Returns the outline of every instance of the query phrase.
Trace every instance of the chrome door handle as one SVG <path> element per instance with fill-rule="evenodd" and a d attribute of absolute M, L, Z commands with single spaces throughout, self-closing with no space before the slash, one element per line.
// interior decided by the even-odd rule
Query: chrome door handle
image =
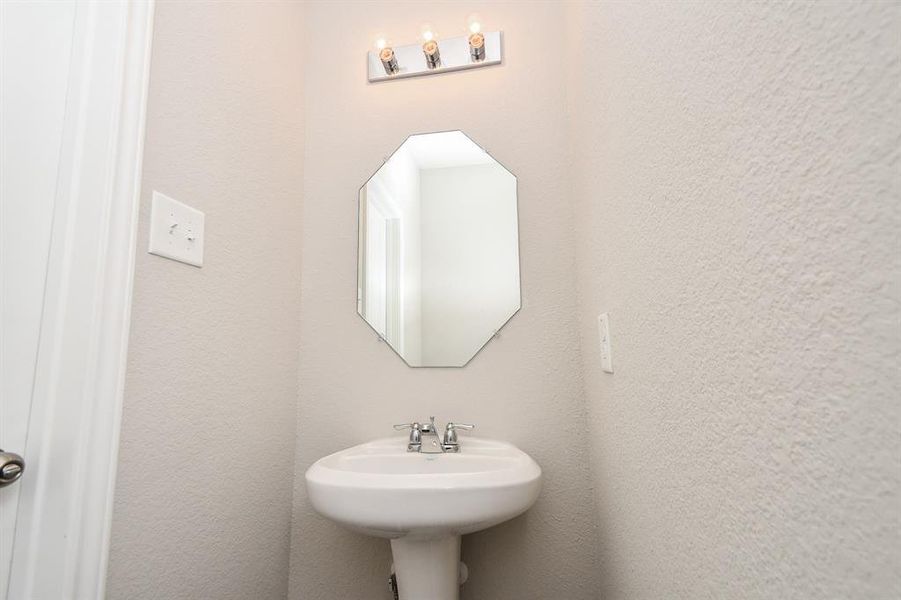
<path fill-rule="evenodd" d="M 20 455 L 10 452 L 6 452 L 0 449 L 0 489 L 17 481 L 21 476 L 25 468 L 25 461 Z"/>

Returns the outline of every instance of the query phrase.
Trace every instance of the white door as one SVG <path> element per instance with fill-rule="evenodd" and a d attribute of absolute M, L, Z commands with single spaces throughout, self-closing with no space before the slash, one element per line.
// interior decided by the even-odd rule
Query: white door
<path fill-rule="evenodd" d="M 379 189 L 367 190 L 365 217 L 365 288 L 363 296 L 363 316 L 382 338 L 388 342 L 394 349 L 403 354 L 404 337 L 403 332 L 401 219 L 395 215 L 394 203 Z"/>
<path fill-rule="evenodd" d="M 152 4 L 126 0 L 106 2 L 89 0 L 1 1 L 0 6 L 0 448 L 24 457 L 26 468 L 13 483 L 14 468 L 5 479 L 0 461 L 0 505 L 0 599 L 102 598 L 112 479 L 114 471 L 134 245 L 134 232 L 145 105 Z"/>
<path fill-rule="evenodd" d="M 383 339 L 387 339 L 387 226 L 388 220 L 376 203 L 370 201 L 367 211 L 366 261 L 367 269 L 366 277 L 365 318 Z"/>
<path fill-rule="evenodd" d="M 402 289 L 401 230 L 401 220 L 397 218 L 391 218 L 386 221 L 385 239 L 386 271 L 386 294 L 385 299 L 386 321 L 386 339 L 396 351 L 402 355 L 404 354 L 404 344 L 402 304 L 401 300 L 403 296 Z"/>
<path fill-rule="evenodd" d="M 0 377 L 0 449 L 24 455 L 33 388 L 55 195 L 62 138 L 75 11 L 75 3 L 63 1 L 55 5 L 48 3 L 3 2 L 0 6 L 0 196 Z M 7 588 L 20 485 L 10 484 L 0 489 L 0 591 Z"/>

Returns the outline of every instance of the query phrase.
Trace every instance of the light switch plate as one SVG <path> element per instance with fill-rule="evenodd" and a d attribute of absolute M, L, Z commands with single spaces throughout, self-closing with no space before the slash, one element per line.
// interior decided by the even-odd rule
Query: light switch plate
<path fill-rule="evenodd" d="M 602 370 L 608 373 L 613 373 L 611 349 L 611 344 L 609 322 L 609 318 L 607 312 L 598 316 L 598 323 L 601 359 L 601 366 Z"/>
<path fill-rule="evenodd" d="M 203 266 L 204 236 L 204 213 L 154 190 L 152 198 L 149 253 L 153 254 L 199 267 Z"/>

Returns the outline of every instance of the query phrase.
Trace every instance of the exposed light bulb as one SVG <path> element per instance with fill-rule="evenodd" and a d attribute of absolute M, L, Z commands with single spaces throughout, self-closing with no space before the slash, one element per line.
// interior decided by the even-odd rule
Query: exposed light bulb
<path fill-rule="evenodd" d="M 440 52 L 438 44 L 435 40 L 425 41 L 422 47 L 424 55 L 426 60 L 426 64 L 429 69 L 434 69 L 441 66 Z"/>
<path fill-rule="evenodd" d="M 441 66 L 439 46 L 436 39 L 437 35 L 430 24 L 423 24 L 421 30 L 421 38 L 423 42 L 422 48 L 428 69 L 434 69 Z"/>
<path fill-rule="evenodd" d="M 399 71 L 399 67 L 393 48 L 385 46 L 379 50 L 379 58 L 387 75 L 396 75 Z"/>
<path fill-rule="evenodd" d="M 480 16 L 477 14 L 471 14 L 467 19 L 467 27 L 470 33 L 473 34 L 480 33 L 482 28 L 482 24 Z"/>
<path fill-rule="evenodd" d="M 481 19 L 478 14 L 473 13 L 467 19 L 467 24 L 470 34 L 468 38 L 471 62 L 480 62 L 484 60 L 486 55 L 485 46 L 485 35 L 481 33 L 482 25 Z"/>
<path fill-rule="evenodd" d="M 381 50 L 387 47 L 387 41 L 384 37 L 380 37 L 375 41 L 375 45 L 378 50 Z"/>
<path fill-rule="evenodd" d="M 468 39 L 471 60 L 474 62 L 480 62 L 484 60 L 486 55 L 485 46 L 485 39 L 484 34 L 477 32 L 471 34 Z"/>

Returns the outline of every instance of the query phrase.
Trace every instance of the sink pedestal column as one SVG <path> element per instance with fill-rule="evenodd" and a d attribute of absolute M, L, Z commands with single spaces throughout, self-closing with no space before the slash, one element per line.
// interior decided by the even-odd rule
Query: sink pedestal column
<path fill-rule="evenodd" d="M 460 587 L 459 580 L 459 569 L 461 536 L 455 535 L 436 538 L 418 538 L 404 537 L 390 540 L 400 600 L 458 600 Z"/>

